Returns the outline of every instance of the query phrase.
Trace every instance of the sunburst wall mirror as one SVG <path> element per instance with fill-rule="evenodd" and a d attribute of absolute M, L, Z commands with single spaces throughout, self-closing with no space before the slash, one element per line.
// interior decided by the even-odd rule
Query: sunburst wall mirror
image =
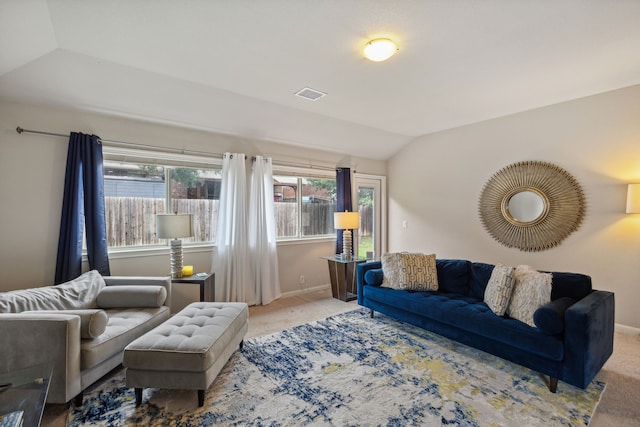
<path fill-rule="evenodd" d="M 542 251 L 556 246 L 580 226 L 586 210 L 584 194 L 581 187 L 574 177 L 565 170 L 551 163 L 538 161 L 524 161 L 509 165 L 492 176 L 485 185 L 479 198 L 479 214 L 484 227 L 494 239 L 508 247 L 513 247 L 525 251 Z"/>

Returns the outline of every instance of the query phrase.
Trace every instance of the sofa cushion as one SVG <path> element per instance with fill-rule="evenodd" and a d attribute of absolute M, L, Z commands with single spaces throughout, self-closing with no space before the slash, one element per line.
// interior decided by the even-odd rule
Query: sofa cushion
<path fill-rule="evenodd" d="M 505 313 L 509 304 L 514 286 L 514 268 L 498 264 L 494 268 L 486 288 L 484 296 L 484 301 L 493 312 L 499 316 L 503 316 Z"/>
<path fill-rule="evenodd" d="M 535 311 L 534 316 L 534 323 L 542 332 L 550 335 L 559 334 L 564 331 L 564 319 L 566 310 L 577 301 L 568 297 L 561 297 L 544 305 Z"/>
<path fill-rule="evenodd" d="M 515 268 L 515 285 L 507 313 L 512 318 L 522 321 L 530 326 L 535 327 L 533 316 L 536 310 L 551 301 L 551 287 L 552 275 L 549 273 L 541 273 L 526 265 L 521 265 Z"/>
<path fill-rule="evenodd" d="M 587 275 L 577 273 L 557 272 L 553 272 L 551 299 L 554 300 L 563 297 L 569 297 L 575 300 L 580 300 L 592 292 L 592 284 L 591 277 Z"/>
<path fill-rule="evenodd" d="M 364 275 L 364 279 L 366 284 L 369 285 L 378 286 L 382 284 L 384 279 L 383 270 L 381 269 L 372 269 L 367 271 Z"/>
<path fill-rule="evenodd" d="M 478 299 L 483 300 L 485 290 L 495 265 L 490 264 L 475 262 L 470 264 L 470 277 L 468 289 L 468 295 Z"/>
<path fill-rule="evenodd" d="M 470 274 L 470 262 L 466 260 L 437 259 L 436 263 L 438 278 L 439 291 L 446 293 L 453 293 L 461 295 L 467 295 L 469 286 Z"/>
<path fill-rule="evenodd" d="M 81 361 L 81 370 L 96 366 L 119 352 L 123 352 L 126 345 L 167 320 L 170 316 L 169 307 L 163 306 L 158 308 L 141 308 L 109 309 L 105 310 L 109 319 L 104 333 L 90 340 L 82 340 L 80 345 Z"/>
<path fill-rule="evenodd" d="M 0 313 L 18 313 L 23 311 L 46 310 L 67 310 L 96 308 L 96 297 L 105 285 L 104 279 L 97 271 L 93 270 L 83 274 L 75 279 L 58 285 L 18 290 L 0 293 Z"/>
<path fill-rule="evenodd" d="M 163 305 L 167 297 L 166 289 L 162 286 L 132 285 L 124 286 L 107 286 L 97 295 L 97 306 L 103 308 L 116 308 L 139 307 L 159 307 Z"/>
<path fill-rule="evenodd" d="M 78 310 L 45 310 L 27 311 L 22 313 L 62 314 L 76 315 L 80 317 L 80 333 L 82 339 L 91 339 L 100 335 L 105 331 L 108 321 L 108 317 L 105 311 L 100 309 L 82 309 Z"/>
<path fill-rule="evenodd" d="M 364 290 L 365 298 L 379 304 L 400 309 L 394 312 L 394 317 L 404 320 L 401 313 L 405 311 L 458 329 L 467 335 L 471 334 L 476 335 L 481 339 L 504 344 L 552 360 L 562 360 L 564 353 L 563 341 L 557 336 L 544 334 L 538 329 L 527 325 L 517 320 L 498 316 L 490 310 L 483 301 L 469 296 L 462 296 L 455 294 L 446 294 L 439 292 L 421 292 L 396 290 L 382 287 L 367 286 Z"/>

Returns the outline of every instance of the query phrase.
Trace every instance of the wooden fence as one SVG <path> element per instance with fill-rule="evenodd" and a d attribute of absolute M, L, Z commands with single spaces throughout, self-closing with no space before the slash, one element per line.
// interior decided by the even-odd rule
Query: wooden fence
<path fill-rule="evenodd" d="M 114 197 L 105 197 L 105 205 L 107 236 L 108 247 L 151 245 L 162 243 L 156 236 L 156 214 L 166 213 L 165 206 L 166 202 L 164 198 Z M 193 213 L 193 225 L 194 237 L 181 239 L 185 242 L 209 242 L 215 240 L 215 228 L 212 228 L 211 217 L 217 218 L 219 201 L 203 199 L 177 199 L 172 201 L 172 208 L 168 212 Z"/>
<path fill-rule="evenodd" d="M 165 198 L 115 197 L 105 197 L 107 240 L 108 247 L 119 247 L 161 244 L 163 242 L 156 237 L 156 214 L 165 213 Z M 215 240 L 216 231 L 210 218 L 218 218 L 219 201 L 203 199 L 174 199 L 169 212 L 193 213 L 194 237 L 182 239 L 184 243 L 193 242 L 210 242 Z M 333 214 L 336 204 L 314 203 L 303 203 L 301 231 L 302 236 L 316 236 L 336 233 L 333 227 Z M 293 202 L 277 202 L 275 208 L 277 237 L 295 237 L 297 233 L 297 204 Z M 362 235 L 371 235 L 373 219 L 371 207 L 360 207 Z"/>

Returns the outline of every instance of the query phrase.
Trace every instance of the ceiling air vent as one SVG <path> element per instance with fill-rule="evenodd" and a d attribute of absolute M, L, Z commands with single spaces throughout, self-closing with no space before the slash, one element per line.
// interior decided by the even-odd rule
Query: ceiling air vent
<path fill-rule="evenodd" d="M 311 88 L 305 87 L 294 94 L 297 96 L 304 98 L 308 100 L 315 101 L 321 98 L 327 94 Z"/>

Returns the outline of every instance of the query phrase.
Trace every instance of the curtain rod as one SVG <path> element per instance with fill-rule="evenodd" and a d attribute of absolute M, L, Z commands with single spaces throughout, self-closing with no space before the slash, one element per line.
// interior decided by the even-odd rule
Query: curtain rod
<path fill-rule="evenodd" d="M 123 141 L 109 140 L 98 137 L 99 141 L 115 146 L 122 146 L 154 151 L 160 151 L 172 153 L 182 154 L 203 155 L 201 156 L 222 158 L 224 155 L 220 153 L 212 153 L 189 150 L 160 147 Z M 335 171 L 337 167 L 332 167 L 315 165 L 290 162 L 273 161 L 274 164 L 280 166 L 286 166 L 331 171 Z M 24 133 L 28 133 L 61 137 L 67 138 L 71 135 L 69 135 L 44 131 L 30 130 L 18 126 L 15 131 L 20 134 Z M 255 160 L 255 156 L 253 156 L 251 160 Z"/>
<path fill-rule="evenodd" d="M 191 150 L 162 147 L 123 141 L 105 139 L 98 137 L 100 142 L 112 146 L 129 147 L 152 151 L 157 151 L 180 154 L 198 155 L 208 157 L 222 158 L 223 155 L 219 153 L 204 152 Z M 67 138 L 71 135 L 42 131 L 24 129 L 19 126 L 15 130 L 20 134 L 25 133 L 29 133 L 53 136 L 63 137 Z"/>
<path fill-rule="evenodd" d="M 317 165 L 308 164 L 304 164 L 292 162 L 285 162 L 273 160 L 273 164 L 277 166 L 284 166 L 311 169 L 330 171 L 335 171 L 336 167 L 323 166 Z M 256 155 L 251 157 L 252 162 L 256 160 Z"/>

